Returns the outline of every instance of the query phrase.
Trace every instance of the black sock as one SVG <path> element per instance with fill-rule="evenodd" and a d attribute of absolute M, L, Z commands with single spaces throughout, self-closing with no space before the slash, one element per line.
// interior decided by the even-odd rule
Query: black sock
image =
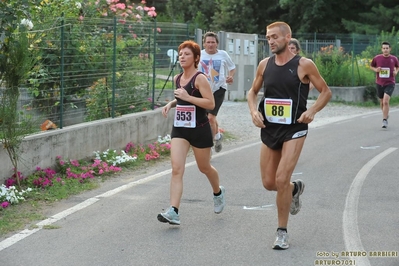
<path fill-rule="evenodd" d="M 287 228 L 282 228 L 278 227 L 277 230 L 277 231 L 280 230 L 285 231 L 287 234 Z"/>
<path fill-rule="evenodd" d="M 215 194 L 214 192 L 214 196 L 220 196 L 222 192 L 221 189 L 219 192 Z"/>
<path fill-rule="evenodd" d="M 178 208 L 177 208 L 173 206 L 172 207 L 176 213 L 177 215 L 178 213 Z"/>
<path fill-rule="evenodd" d="M 296 182 L 293 182 L 294 186 L 294 189 L 292 193 L 293 197 L 297 192 L 298 190 L 298 186 Z"/>

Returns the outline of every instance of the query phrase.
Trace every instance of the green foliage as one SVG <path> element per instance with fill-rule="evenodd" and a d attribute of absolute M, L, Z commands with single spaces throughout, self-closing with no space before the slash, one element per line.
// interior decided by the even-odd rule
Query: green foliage
<path fill-rule="evenodd" d="M 335 1 L 323 0 L 256 0 L 250 1 L 228 0 L 178 0 L 168 0 L 167 16 L 162 16 L 163 21 L 167 21 L 164 17 L 169 17 L 172 22 L 176 21 L 195 24 L 203 30 L 216 30 L 265 34 L 265 26 L 275 21 L 286 21 L 292 28 L 293 32 L 302 33 L 308 32 L 327 33 L 344 33 L 377 34 L 382 30 L 389 31 L 394 27 L 399 28 L 399 5 L 393 0 L 370 0 L 366 1 L 356 0 L 351 1 L 339 0 Z"/>
<path fill-rule="evenodd" d="M 376 87 L 377 86 L 369 84 L 371 85 L 367 85 L 364 94 L 364 101 L 367 102 L 371 102 L 376 105 L 379 104 L 379 103 L 376 91 Z"/>
<path fill-rule="evenodd" d="M 1 17 L 0 32 L 4 32 L 5 37 L 0 46 L 0 138 L 4 148 L 7 152 L 14 168 L 14 174 L 18 173 L 18 164 L 20 160 L 20 146 L 24 137 L 30 133 L 34 132 L 32 120 L 18 108 L 18 102 L 20 94 L 20 87 L 25 81 L 34 63 L 34 52 L 30 50 L 31 40 L 28 33 L 28 29 L 33 27 L 32 21 L 27 20 L 28 12 L 27 14 L 28 6 L 24 5 L 19 6 L 12 2 L 7 4 L 0 2 Z M 22 4 L 28 4 L 26 0 Z M 17 180 L 19 186 L 19 177 Z"/>
<path fill-rule="evenodd" d="M 156 45 L 152 39 L 154 29 L 150 25 L 145 23 L 151 10 L 141 4 L 130 4 L 130 1 L 124 1 L 126 8 L 115 8 L 115 3 L 108 4 L 106 0 L 96 1 L 92 0 L 87 2 L 43 0 L 34 8 L 33 16 L 39 23 L 40 31 L 35 32 L 36 41 L 34 48 L 41 51 L 40 60 L 31 71 L 29 80 L 28 87 L 35 99 L 32 103 L 32 108 L 37 109 L 46 116 L 57 117 L 60 112 L 60 108 L 76 99 L 83 99 L 89 104 L 88 121 L 112 116 L 112 113 L 120 115 L 140 110 L 143 108 L 128 108 L 134 106 L 146 105 L 145 109 L 151 107 L 147 100 L 149 92 L 148 82 L 153 58 L 150 54 L 150 47 Z M 112 71 L 117 73 L 116 82 L 113 83 Z M 112 105 L 117 106 L 111 110 Z"/>
<path fill-rule="evenodd" d="M 257 5 L 255 1 L 249 0 L 217 0 L 216 2 L 219 8 L 215 13 L 213 17 L 212 29 L 216 29 L 213 31 L 218 31 L 220 30 L 224 31 L 239 32 L 248 32 L 250 33 L 255 32 L 258 26 L 256 23 L 256 19 L 253 15 L 255 10 L 257 10 Z"/>
<path fill-rule="evenodd" d="M 399 56 L 399 31 L 396 31 L 394 27 L 391 31 L 384 31 L 380 32 L 380 33 L 375 40 L 374 44 L 367 47 L 361 54 L 363 58 L 367 58 L 371 60 L 375 55 L 380 54 L 381 54 L 381 47 L 382 49 L 381 43 L 384 41 L 388 41 L 391 45 L 391 53 L 397 55 L 395 56 Z"/>
<path fill-rule="evenodd" d="M 331 45 L 327 47 L 322 47 L 320 51 L 314 56 L 314 61 L 318 68 L 320 73 L 326 82 L 330 86 L 362 86 L 366 84 L 370 84 L 373 82 L 374 78 L 373 72 L 369 69 L 368 65 L 358 64 L 358 58 L 344 52 L 342 48 L 338 49 Z"/>
<path fill-rule="evenodd" d="M 389 31 L 394 28 L 398 28 L 399 24 L 399 6 L 397 2 L 389 0 L 371 0 L 367 1 L 361 1 L 356 8 L 358 9 L 358 12 L 348 12 L 353 17 L 346 17 L 342 19 L 342 23 L 348 32 L 353 32 L 363 34 L 378 34 L 382 31 Z"/>

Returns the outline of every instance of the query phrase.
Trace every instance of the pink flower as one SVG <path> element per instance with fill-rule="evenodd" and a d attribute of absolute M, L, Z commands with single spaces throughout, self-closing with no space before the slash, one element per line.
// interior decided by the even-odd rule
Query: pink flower
<path fill-rule="evenodd" d="M 157 32 L 161 33 L 162 29 L 161 31 L 161 28 L 157 28 Z"/>
<path fill-rule="evenodd" d="M 114 6 L 117 8 L 123 10 L 126 8 L 125 4 L 121 3 L 119 3 Z"/>
<path fill-rule="evenodd" d="M 156 17 L 157 15 L 157 13 L 156 12 L 151 10 L 150 12 L 149 10 L 148 14 L 147 12 L 148 16 L 152 17 Z"/>
<path fill-rule="evenodd" d="M 2 202 L 1 205 L 2 208 L 6 208 L 11 204 L 9 202 L 5 201 L 6 202 Z"/>
<path fill-rule="evenodd" d="M 16 180 L 13 178 L 9 178 L 5 181 L 5 185 L 8 189 L 10 186 L 14 186 L 16 184 Z"/>
<path fill-rule="evenodd" d="M 70 163 L 74 166 L 78 167 L 79 166 L 79 162 L 76 160 L 70 160 Z"/>

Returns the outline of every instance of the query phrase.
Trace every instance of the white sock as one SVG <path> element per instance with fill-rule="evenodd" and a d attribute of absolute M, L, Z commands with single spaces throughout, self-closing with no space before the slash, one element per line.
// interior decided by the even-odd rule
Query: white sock
<path fill-rule="evenodd" d="M 219 140 L 221 137 L 220 133 L 219 131 L 216 135 L 215 133 L 215 140 Z"/>

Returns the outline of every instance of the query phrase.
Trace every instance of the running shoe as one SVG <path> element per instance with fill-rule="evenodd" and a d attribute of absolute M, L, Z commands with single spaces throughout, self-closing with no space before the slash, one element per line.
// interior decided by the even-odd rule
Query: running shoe
<path fill-rule="evenodd" d="M 299 197 L 303 192 L 305 187 L 305 185 L 303 181 L 299 179 L 292 182 L 295 183 L 296 183 L 298 187 L 297 193 L 292 197 L 292 203 L 291 201 L 290 211 L 291 215 L 295 215 L 296 214 L 300 211 L 302 203 Z"/>
<path fill-rule="evenodd" d="M 273 245 L 273 249 L 282 250 L 288 249 L 289 248 L 288 237 L 289 239 L 288 234 L 286 231 L 279 229 L 278 229 L 276 233 L 276 239 Z"/>
<path fill-rule="evenodd" d="M 222 144 L 223 134 L 220 133 L 220 137 L 219 139 L 215 141 L 215 150 L 216 152 L 220 152 L 222 149 Z"/>
<path fill-rule="evenodd" d="M 382 128 L 387 128 L 388 127 L 388 123 L 387 119 L 383 119 L 382 124 Z"/>
<path fill-rule="evenodd" d="M 166 211 L 159 214 L 158 214 L 157 218 L 160 222 L 167 223 L 174 225 L 180 225 L 180 221 L 179 214 L 178 214 L 174 211 L 173 207 L 169 207 Z"/>
<path fill-rule="evenodd" d="M 222 186 L 220 186 L 221 192 L 222 193 L 218 196 L 214 196 L 213 201 L 214 199 L 214 212 L 218 214 L 222 212 L 224 208 L 225 204 L 225 196 L 224 198 L 225 192 L 225 188 Z"/>

